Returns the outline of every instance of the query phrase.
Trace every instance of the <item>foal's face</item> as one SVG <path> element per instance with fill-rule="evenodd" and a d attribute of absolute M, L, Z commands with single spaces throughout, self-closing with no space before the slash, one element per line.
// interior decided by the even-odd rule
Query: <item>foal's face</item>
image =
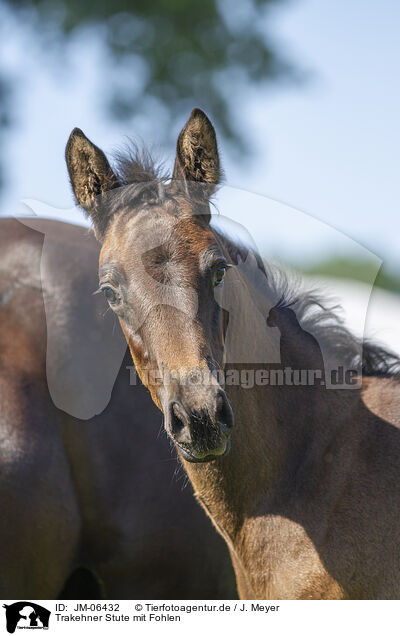
<path fill-rule="evenodd" d="M 111 308 L 118 317 L 129 346 L 137 370 L 143 382 L 150 390 L 153 400 L 164 412 L 165 428 L 185 460 L 193 462 L 206 462 L 226 454 L 229 449 L 229 435 L 234 422 L 229 400 L 210 371 L 223 362 L 223 314 L 215 298 L 215 288 L 223 285 L 224 276 L 229 264 L 218 240 L 209 225 L 208 202 L 203 199 L 195 204 L 191 202 L 189 177 L 198 176 L 197 183 L 212 185 L 216 180 L 218 157 L 214 133 L 210 123 L 201 111 L 194 111 L 178 141 L 178 151 L 173 180 L 168 187 L 160 186 L 160 196 L 150 204 L 129 206 L 112 214 L 103 211 L 99 220 L 100 206 L 96 210 L 86 204 L 102 243 L 99 270 L 100 285 Z M 85 156 L 89 155 L 88 141 L 78 132 L 78 141 L 71 137 L 67 150 L 67 161 L 75 193 L 79 203 L 79 188 L 83 182 L 83 196 L 87 197 L 90 180 L 85 182 L 81 172 L 76 175 L 77 153 L 73 146 L 84 144 Z M 93 166 L 102 161 L 102 173 L 106 172 L 107 190 L 119 183 L 100 151 L 91 144 L 95 155 L 89 163 Z M 98 168 L 94 187 L 99 188 Z M 191 157 L 189 152 L 197 152 L 196 157 Z M 195 174 L 186 174 L 190 168 Z"/>
<path fill-rule="evenodd" d="M 118 316 L 131 351 L 136 368 L 142 380 L 151 392 L 154 401 L 164 412 L 166 429 L 188 461 L 205 461 L 227 452 L 232 415 L 227 398 L 210 371 L 222 362 L 223 331 L 221 310 L 214 298 L 215 286 L 222 285 L 225 272 L 228 264 L 209 226 L 194 216 L 174 212 L 175 204 L 171 202 L 162 207 L 135 212 L 127 218 L 117 218 L 105 238 L 100 259 L 100 284 L 111 307 Z"/>

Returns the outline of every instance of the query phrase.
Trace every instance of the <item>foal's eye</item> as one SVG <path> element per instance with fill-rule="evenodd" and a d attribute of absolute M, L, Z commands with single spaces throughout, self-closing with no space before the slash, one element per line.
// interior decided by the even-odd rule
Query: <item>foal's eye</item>
<path fill-rule="evenodd" d="M 223 281 L 227 268 L 225 265 L 221 265 L 215 270 L 214 274 L 214 278 L 213 281 L 215 286 L 220 285 Z"/>
<path fill-rule="evenodd" d="M 105 286 L 101 288 L 103 292 L 105 297 L 109 303 L 111 305 L 115 305 L 119 302 L 119 298 L 113 288 L 112 288 L 108 286 Z"/>

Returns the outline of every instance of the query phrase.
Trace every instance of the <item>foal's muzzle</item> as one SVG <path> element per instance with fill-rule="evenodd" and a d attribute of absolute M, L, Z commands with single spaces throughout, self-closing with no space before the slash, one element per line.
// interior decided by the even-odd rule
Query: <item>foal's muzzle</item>
<path fill-rule="evenodd" d="M 230 436 L 234 423 L 233 412 L 225 392 L 219 387 L 212 386 L 205 390 L 193 388 L 188 393 L 178 389 L 170 398 L 168 405 L 165 411 L 165 428 L 179 449 L 181 454 L 186 461 L 193 462 L 207 462 L 212 461 L 227 454 L 230 449 Z"/>

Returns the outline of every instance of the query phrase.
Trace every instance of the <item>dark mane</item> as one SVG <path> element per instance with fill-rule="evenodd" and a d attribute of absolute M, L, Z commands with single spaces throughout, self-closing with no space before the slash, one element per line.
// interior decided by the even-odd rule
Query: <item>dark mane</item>
<path fill-rule="evenodd" d="M 355 337 L 345 325 L 340 315 L 340 306 L 333 304 L 318 291 L 305 289 L 301 278 L 294 275 L 290 275 L 274 265 L 264 262 L 258 254 L 252 252 L 258 267 L 265 277 L 265 290 L 273 306 L 277 308 L 291 308 L 295 313 L 298 321 L 303 330 L 312 334 L 323 348 L 339 363 L 354 368 L 360 368 L 365 376 L 377 376 L 400 377 L 400 358 L 394 353 L 375 343 Z M 116 171 L 122 187 L 113 192 L 111 203 L 114 209 L 128 206 L 147 205 L 162 205 L 167 195 L 164 187 L 170 178 L 165 171 L 163 162 L 155 162 L 148 150 L 130 141 L 125 150 L 115 155 Z M 217 232 L 220 239 L 224 244 L 234 263 L 246 262 L 249 252 L 249 247 L 237 243 Z"/>
<path fill-rule="evenodd" d="M 294 310 L 301 328 L 315 336 L 319 344 L 332 354 L 332 358 L 336 359 L 338 363 L 355 369 L 360 368 L 364 376 L 377 376 L 400 377 L 400 358 L 394 353 L 382 346 L 367 339 L 359 339 L 346 327 L 340 314 L 341 306 L 333 303 L 317 290 L 305 290 L 302 281 L 296 285 L 291 284 L 290 277 L 284 272 L 269 265 L 267 269 L 267 276 L 270 287 L 274 290 L 274 294 L 279 298 L 277 307 L 289 307 Z"/>
<path fill-rule="evenodd" d="M 278 267 L 262 260 L 258 253 L 252 252 L 257 266 L 265 279 L 265 291 L 272 306 L 278 309 L 289 308 L 293 310 L 302 329 L 315 337 L 321 347 L 328 352 L 332 362 L 352 368 L 360 369 L 365 376 L 395 377 L 400 379 L 400 357 L 396 354 L 377 344 L 366 339 L 362 340 L 356 337 L 345 325 L 340 313 L 341 306 L 333 303 L 317 290 L 305 289 L 302 279 L 294 274 L 289 274 Z M 233 242 L 225 236 L 218 234 L 227 249 L 234 263 L 245 262 L 248 257 L 249 251 L 248 247 Z"/>

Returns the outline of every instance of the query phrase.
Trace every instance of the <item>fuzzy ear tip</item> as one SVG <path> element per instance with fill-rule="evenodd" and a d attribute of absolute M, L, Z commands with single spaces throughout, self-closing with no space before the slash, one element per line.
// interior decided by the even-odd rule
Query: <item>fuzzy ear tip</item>
<path fill-rule="evenodd" d="M 74 127 L 70 135 L 70 138 L 77 136 L 81 137 L 85 137 L 85 136 L 82 130 L 78 127 Z"/>
<path fill-rule="evenodd" d="M 190 115 L 190 119 L 201 118 L 201 119 L 209 121 L 209 119 L 206 114 L 203 110 L 197 107 L 193 109 Z"/>
<path fill-rule="evenodd" d="M 87 139 L 85 135 L 81 129 L 77 127 L 75 127 L 70 134 L 69 139 L 68 137 L 67 148 L 68 148 L 75 142 L 77 138 L 83 139 Z"/>
<path fill-rule="evenodd" d="M 84 142 L 89 141 L 81 129 L 77 127 L 75 127 L 70 134 L 66 145 L 65 152 L 65 156 L 68 167 L 75 154 L 77 147 L 79 147 L 79 141 Z M 78 141 L 78 146 L 76 145 Z"/>

